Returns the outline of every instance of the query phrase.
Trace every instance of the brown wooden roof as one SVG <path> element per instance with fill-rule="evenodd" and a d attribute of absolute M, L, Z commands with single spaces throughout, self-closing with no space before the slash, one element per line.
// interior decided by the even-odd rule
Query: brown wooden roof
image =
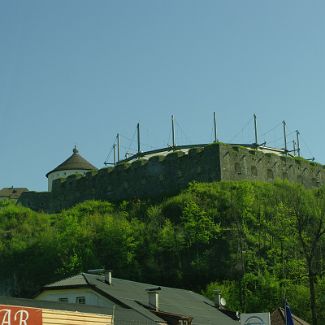
<path fill-rule="evenodd" d="M 74 170 L 94 170 L 98 169 L 81 156 L 76 148 L 73 149 L 73 154 L 67 159 L 62 163 L 52 170 L 46 174 L 46 177 L 53 172 L 57 171 Z"/>

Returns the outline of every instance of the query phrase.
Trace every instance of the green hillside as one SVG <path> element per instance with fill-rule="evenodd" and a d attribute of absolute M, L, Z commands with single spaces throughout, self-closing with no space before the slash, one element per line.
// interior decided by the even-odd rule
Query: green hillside
<path fill-rule="evenodd" d="M 57 214 L 42 214 L 4 201 L 0 202 L 0 294 L 30 297 L 44 284 L 89 269 L 105 267 L 113 270 L 113 276 L 163 285 L 182 287 L 203 292 L 212 298 L 214 288 L 219 288 L 226 299 L 228 308 L 241 311 L 254 312 L 270 311 L 283 304 L 283 297 L 287 298 L 295 314 L 309 321 L 317 314 L 319 324 L 325 323 L 325 311 L 322 307 L 325 302 L 324 258 L 325 254 L 325 188 L 309 190 L 294 184 L 279 182 L 273 183 L 238 182 L 193 183 L 182 193 L 157 203 L 140 201 L 123 202 L 116 206 L 107 202 L 88 201 Z M 313 314 L 310 305 L 314 307 Z"/>

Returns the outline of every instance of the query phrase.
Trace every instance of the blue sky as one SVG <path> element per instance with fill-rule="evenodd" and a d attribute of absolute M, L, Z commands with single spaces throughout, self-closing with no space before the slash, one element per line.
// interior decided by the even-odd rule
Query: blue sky
<path fill-rule="evenodd" d="M 325 1 L 279 0 L 196 0 L 113 0 L 57 0 L 53 1 L 35 0 L 0 0 L 0 140 L 1 148 L 0 171 L 0 187 L 27 187 L 32 190 L 47 190 L 47 181 L 45 174 L 67 158 L 76 144 L 84 157 L 100 168 L 110 151 L 117 133 L 121 134 L 121 151 L 136 151 L 135 132 L 137 122 L 141 125 L 142 150 L 163 147 L 171 143 L 170 128 L 170 115 L 175 114 L 178 144 L 212 142 L 212 115 L 216 111 L 220 140 L 225 142 L 248 143 L 254 141 L 252 114 L 257 113 L 260 139 L 271 146 L 283 147 L 281 121 L 287 120 L 288 142 L 292 141 L 296 128 L 301 132 L 301 153 L 307 158 L 315 157 L 318 162 L 325 164 L 325 154 L 322 141 L 325 124 Z"/>

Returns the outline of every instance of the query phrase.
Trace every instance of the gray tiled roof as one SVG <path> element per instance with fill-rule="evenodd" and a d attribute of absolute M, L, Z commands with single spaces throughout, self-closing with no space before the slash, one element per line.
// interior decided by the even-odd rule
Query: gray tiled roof
<path fill-rule="evenodd" d="M 82 273 L 78 275 L 74 276 L 49 284 L 45 285 L 44 288 L 61 287 L 65 287 L 70 286 L 68 287 L 78 286 L 76 287 L 84 286 L 88 286 L 88 283 Z"/>
<path fill-rule="evenodd" d="M 112 284 L 105 283 L 103 276 L 84 273 L 46 286 L 42 290 L 69 287 L 79 285 L 81 286 L 85 284 L 85 281 L 98 292 L 110 299 L 117 301 L 127 307 L 132 309 L 153 322 L 163 322 L 161 319 L 144 306 L 148 306 L 148 296 L 146 289 L 158 286 L 157 285 L 149 284 L 114 278 L 112 280 Z M 188 290 L 165 287 L 160 286 L 159 297 L 159 310 L 164 312 L 193 317 L 192 325 L 207 325 L 211 324 L 218 325 L 234 325 L 238 323 L 227 316 L 214 307 L 213 302 L 203 296 Z"/>
<path fill-rule="evenodd" d="M 57 171 L 72 170 L 94 170 L 98 169 L 81 156 L 76 148 L 73 149 L 73 154 L 67 159 L 62 163 L 52 170 L 46 174 L 46 177 L 53 172 Z"/>

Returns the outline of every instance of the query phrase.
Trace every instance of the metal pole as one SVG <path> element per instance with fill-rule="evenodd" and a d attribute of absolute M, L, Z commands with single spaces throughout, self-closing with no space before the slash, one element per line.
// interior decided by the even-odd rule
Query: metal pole
<path fill-rule="evenodd" d="M 176 147 L 175 140 L 175 135 L 174 120 L 174 115 L 171 116 L 172 126 L 172 147 L 174 148 Z"/>
<path fill-rule="evenodd" d="M 216 118 L 216 114 L 214 111 L 213 115 L 214 119 L 214 142 L 217 142 L 217 131 Z"/>
<path fill-rule="evenodd" d="M 118 132 L 116 139 L 117 137 L 117 160 L 119 163 L 120 159 L 120 137 Z"/>
<path fill-rule="evenodd" d="M 255 144 L 257 147 L 258 143 L 258 138 L 257 127 L 257 123 L 256 114 L 254 114 L 254 124 L 255 138 Z"/>
<path fill-rule="evenodd" d="M 287 146 L 286 131 L 286 123 L 285 121 L 281 122 L 283 123 L 283 128 L 284 138 L 284 142 L 285 148 L 284 146 L 285 154 L 287 154 Z"/>
<path fill-rule="evenodd" d="M 140 145 L 140 127 L 138 122 L 137 125 L 137 135 L 138 149 L 138 154 L 139 156 L 141 152 Z"/>
<path fill-rule="evenodd" d="M 114 144 L 113 147 L 114 154 L 114 158 L 113 165 L 117 164 L 116 163 L 116 144 Z"/>
<path fill-rule="evenodd" d="M 299 137 L 300 133 L 297 129 L 296 131 L 296 135 L 297 149 L 298 157 L 300 157 L 300 146 Z"/>
<path fill-rule="evenodd" d="M 294 139 L 293 141 L 293 153 L 295 157 L 296 155 L 296 143 Z"/>

